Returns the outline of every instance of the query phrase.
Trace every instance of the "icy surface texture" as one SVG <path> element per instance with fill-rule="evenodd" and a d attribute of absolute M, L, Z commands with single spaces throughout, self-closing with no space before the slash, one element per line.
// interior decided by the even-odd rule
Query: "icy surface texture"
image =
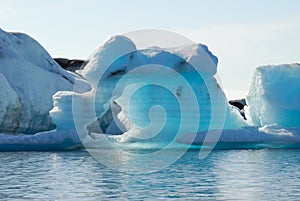
<path fill-rule="evenodd" d="M 8 33 L 0 29 L 0 78 L 1 86 L 0 91 L 1 95 L 0 104 L 0 133 L 21 133 L 32 134 L 41 131 L 50 130 L 56 127 L 54 126 L 49 115 L 49 111 L 53 106 L 52 95 L 58 91 L 65 90 L 73 90 L 75 79 L 79 77 L 62 69 L 50 56 L 42 46 L 26 34 L 18 33 Z M 88 85 L 82 81 L 82 88 L 78 87 L 78 91 L 84 91 L 88 89 Z"/>
<path fill-rule="evenodd" d="M 273 65 L 258 67 L 255 71 L 250 89 L 247 98 L 247 102 L 249 106 L 248 111 L 248 115 L 255 125 L 259 126 L 263 126 L 271 124 L 276 124 L 283 127 L 300 127 L 300 64 L 288 64 L 284 65 Z"/>
<path fill-rule="evenodd" d="M 13 34 L 0 31 L 0 88 L 2 96 L 0 102 L 0 150 L 36 150 L 73 149 L 81 146 L 82 140 L 91 147 L 101 145 L 106 146 L 108 141 L 118 145 L 131 144 L 130 148 L 146 148 L 145 143 L 173 141 L 177 143 L 198 146 L 204 142 L 210 129 L 210 134 L 221 133 L 219 141 L 215 148 L 299 148 L 300 144 L 299 129 L 290 127 L 299 127 L 299 93 L 299 64 L 260 67 L 256 70 L 254 78 L 247 100 L 246 114 L 248 121 L 244 120 L 238 111 L 229 106 L 226 97 L 218 83 L 216 77 L 218 59 L 208 50 L 207 46 L 200 44 L 189 44 L 172 48 L 151 47 L 143 50 L 138 50 L 133 42 L 125 36 L 113 36 L 99 46 L 88 59 L 89 63 L 81 70 L 76 71 L 92 86 L 91 91 L 88 84 L 75 74 L 63 70 L 58 65 L 38 43 L 24 34 Z M 31 135 L 18 134 L 14 136 L 6 133 L 30 133 L 53 129 L 55 124 L 56 129 Z M 210 146 L 210 141 L 204 145 Z M 53 103 L 51 98 L 53 94 Z"/>
<path fill-rule="evenodd" d="M 268 125 L 260 128 L 251 126 L 245 127 L 238 129 L 226 129 L 221 131 L 222 133 L 215 148 L 216 149 L 234 149 L 247 148 L 245 149 L 254 148 L 300 148 L 300 129 L 296 128 L 285 129 L 275 124 L 273 125 Z M 206 132 L 200 132 L 195 135 L 191 134 L 187 136 L 181 137 L 176 140 L 180 143 L 198 145 L 202 145 L 207 134 Z M 212 132 L 219 132 L 216 130 L 212 130 Z M 209 147 L 210 142 L 206 143 Z"/>
<path fill-rule="evenodd" d="M 86 129 L 88 133 L 101 133 L 117 135 L 118 141 L 125 142 L 140 139 L 159 141 L 170 140 L 176 136 L 178 130 L 181 129 L 180 135 L 214 128 L 219 129 L 225 128 L 230 129 L 239 128 L 246 125 L 244 121 L 236 111 L 232 111 L 222 90 L 214 77 L 217 71 L 217 58 L 208 49 L 205 45 L 188 44 L 183 46 L 165 49 L 158 47 L 153 47 L 142 50 L 137 50 L 135 44 L 125 36 L 118 35 L 111 37 L 95 50 L 84 69 L 77 72 L 89 81 L 93 87 L 92 91 L 82 94 L 59 92 L 54 97 L 54 109 L 50 112 L 54 122 L 58 125 L 57 129 L 70 128 L 74 126 L 70 120 L 73 114 L 75 119 L 80 124 L 79 129 Z M 212 107 L 216 107 L 217 114 L 212 115 Z M 213 124 L 211 118 L 217 119 Z M 154 131 L 155 137 L 150 137 Z"/>

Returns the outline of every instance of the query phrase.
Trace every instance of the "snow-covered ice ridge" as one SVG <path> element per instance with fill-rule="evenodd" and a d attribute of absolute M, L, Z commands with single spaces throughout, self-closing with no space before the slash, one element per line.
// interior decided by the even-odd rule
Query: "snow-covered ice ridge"
<path fill-rule="evenodd" d="M 223 128 L 219 146 L 225 145 L 230 148 L 230 144 L 235 143 L 236 147 L 245 148 L 245 146 L 236 146 L 236 143 L 251 143 L 251 147 L 256 148 L 253 144 L 259 143 L 258 149 L 264 144 L 286 145 L 284 147 L 299 147 L 300 140 L 299 135 L 299 81 L 299 64 L 276 66 L 259 67 L 255 72 L 252 85 L 247 97 L 246 122 L 228 103 L 225 95 L 215 79 L 218 59 L 211 53 L 205 45 L 188 44 L 184 46 L 165 49 L 157 47 L 148 48 L 143 50 L 137 50 L 135 44 L 128 38 L 124 36 L 112 36 L 98 47 L 89 58 L 89 62 L 83 69 L 77 72 L 80 76 L 62 69 L 36 41 L 25 34 L 9 33 L 0 30 L 0 80 L 2 97 L 0 101 L 0 116 L 1 132 L 6 134 L 0 134 L 0 150 L 67 149 L 77 147 L 80 143 L 74 121 L 79 128 L 85 130 L 80 132 L 81 138 L 93 146 L 94 142 L 102 139 L 104 135 L 99 133 L 111 134 L 110 141 L 117 143 L 150 142 L 168 141 L 174 140 L 178 143 L 199 145 L 203 142 L 207 129 L 217 130 Z M 133 94 L 128 105 L 126 90 L 143 86 Z M 180 112 L 181 107 L 185 107 L 187 121 L 180 122 Z M 212 115 L 212 105 L 220 113 L 215 116 L 215 124 L 210 126 Z M 156 136 L 146 140 L 139 140 L 141 136 L 145 137 L 150 132 L 157 131 Z M 164 109 L 163 113 L 159 108 L 149 113 L 154 105 L 159 105 Z M 161 87 L 148 84 L 157 83 L 167 86 L 167 90 Z M 280 96 L 280 89 L 290 89 L 283 93 L 285 97 Z M 196 115 L 193 110 L 195 105 L 200 110 Z M 181 133 L 175 134 L 182 122 Z M 146 129 L 152 120 L 151 129 Z M 196 100 L 191 96 L 191 88 Z M 160 130 L 161 122 L 165 124 Z M 197 73 L 193 67 L 197 66 Z M 166 115 L 167 119 L 162 118 Z"/>
<path fill-rule="evenodd" d="M 26 34 L 18 33 L 7 33 L 0 29 L 0 81 L 1 85 L 0 116 L 0 132 L 11 133 L 23 133 L 32 134 L 41 131 L 50 130 L 56 127 L 54 126 L 49 115 L 49 111 L 53 106 L 52 99 L 52 95 L 58 91 L 65 90 L 73 90 L 73 86 L 76 78 L 79 79 L 79 76 L 63 70 L 51 57 L 43 47 L 37 42 Z M 80 91 L 87 90 L 88 86 L 84 87 Z"/>

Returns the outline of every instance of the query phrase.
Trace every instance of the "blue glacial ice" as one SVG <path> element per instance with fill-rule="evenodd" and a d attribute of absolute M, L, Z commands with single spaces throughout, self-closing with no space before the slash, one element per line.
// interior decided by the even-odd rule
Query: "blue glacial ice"
<path fill-rule="evenodd" d="M 298 64 L 259 67 L 255 72 L 252 84 L 247 97 L 246 121 L 229 105 L 226 97 L 216 78 L 218 59 L 208 50 L 207 46 L 200 44 L 188 44 L 171 48 L 150 47 L 146 49 L 138 50 L 132 40 L 124 36 L 119 35 L 111 37 L 99 46 L 92 54 L 87 65 L 81 70 L 77 71 L 78 75 L 61 70 L 44 49 L 30 48 L 44 54 L 36 59 L 33 55 L 26 57 L 19 50 L 15 63 L 8 62 L 5 57 L 0 59 L 0 81 L 4 96 L 0 103 L 0 122 L 7 127 L 14 124 L 14 120 L 6 117 L 23 110 L 17 108 L 28 103 L 32 107 L 42 105 L 43 117 L 57 128 L 29 135 L 22 131 L 13 133 L 4 131 L 0 136 L 0 150 L 31 150 L 70 149 L 80 147 L 82 142 L 89 147 L 105 147 L 111 144 L 124 145 L 135 145 L 139 148 L 144 148 L 145 144 L 162 145 L 172 143 L 176 146 L 187 145 L 199 146 L 206 140 L 205 146 L 213 145 L 218 140 L 217 148 L 262 148 L 266 147 L 293 148 L 300 148 L 299 107 L 299 74 L 300 68 Z M 11 72 L 20 70 L 20 61 L 26 63 L 28 71 L 22 69 L 25 75 L 32 73 L 35 82 L 42 82 L 46 76 L 50 87 L 34 88 L 27 83 L 29 78 L 25 77 L 24 86 L 17 86 L 3 66 L 9 66 Z M 29 97 L 41 96 L 41 98 L 28 100 L 26 89 L 33 93 Z M 43 68 L 39 75 L 34 74 L 37 68 Z M 59 87 L 54 84 L 59 82 L 55 79 L 64 80 Z M 53 94 L 53 108 L 49 106 L 52 102 L 48 100 Z M 24 51 L 28 55 L 31 50 Z M 29 113 L 36 110 L 30 108 Z M 6 37 L 5 32 L 0 33 Z M 90 89 L 87 83 L 91 85 Z"/>
<path fill-rule="evenodd" d="M 281 126 L 289 128 L 296 127 L 300 127 L 300 64 L 292 64 L 288 65 L 271 65 L 259 67 L 255 70 L 252 83 L 247 97 L 247 101 L 249 105 L 248 114 L 249 119 L 252 120 L 254 125 L 261 126 L 272 124 L 277 124 Z"/>

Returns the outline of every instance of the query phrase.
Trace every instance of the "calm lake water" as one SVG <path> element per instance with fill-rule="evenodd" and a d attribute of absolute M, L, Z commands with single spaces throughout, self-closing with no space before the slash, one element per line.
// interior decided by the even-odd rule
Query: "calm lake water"
<path fill-rule="evenodd" d="M 156 199 L 199 200 L 300 200 L 300 150 L 265 150 L 225 150 L 213 151 L 207 158 L 200 160 L 198 151 L 194 150 L 188 151 L 184 156 L 168 167 L 158 172 L 138 175 L 127 174 L 108 168 L 95 160 L 89 153 L 83 150 L 64 152 L 0 152 L 0 200 L 9 198 L 18 199 L 57 200 L 104 200 L 112 198 L 119 200 L 151 200 Z"/>

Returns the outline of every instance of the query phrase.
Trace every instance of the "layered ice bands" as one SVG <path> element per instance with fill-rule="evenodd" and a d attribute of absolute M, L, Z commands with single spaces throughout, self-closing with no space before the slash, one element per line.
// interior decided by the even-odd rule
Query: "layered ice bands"
<path fill-rule="evenodd" d="M 249 106 L 248 115 L 255 126 L 263 126 L 271 124 L 276 124 L 280 126 L 289 128 L 293 127 L 300 128 L 300 64 L 287 64 L 285 65 L 273 65 L 258 67 L 255 71 L 250 89 L 247 98 L 247 102 Z"/>

